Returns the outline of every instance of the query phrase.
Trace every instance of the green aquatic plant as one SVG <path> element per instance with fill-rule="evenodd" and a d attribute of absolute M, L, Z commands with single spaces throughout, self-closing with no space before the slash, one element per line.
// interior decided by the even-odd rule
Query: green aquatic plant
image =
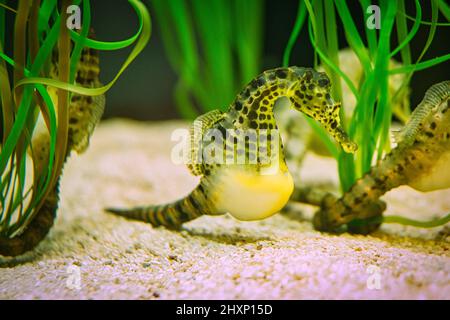
<path fill-rule="evenodd" d="M 262 44 L 262 30 L 263 2 L 259 0 L 213 0 L 209 1 L 195 0 L 174 0 L 170 1 L 160 0 L 150 0 L 161 34 L 167 56 L 172 67 L 178 75 L 179 79 L 175 89 L 175 96 L 176 104 L 181 115 L 185 118 L 194 119 L 201 113 L 219 108 L 224 111 L 231 102 L 241 87 L 259 73 Z"/>
<path fill-rule="evenodd" d="M 129 65 L 143 49 L 149 40 L 151 32 L 151 20 L 146 8 L 139 0 L 128 0 L 139 18 L 139 31 L 127 40 L 112 42 L 99 41 L 88 38 L 91 20 L 90 0 L 63 0 L 59 8 L 57 0 L 25 1 L 18 1 L 16 9 L 8 6 L 5 0 L 0 0 L 0 91 L 2 118 L 2 135 L 0 161 L 1 182 L 0 191 L 0 237 L 10 237 L 22 231 L 32 219 L 60 176 L 66 153 L 68 130 L 68 103 L 72 93 L 94 96 L 105 94 Z M 118 50 L 133 45 L 133 49 L 113 79 L 104 86 L 96 88 L 88 88 L 77 85 L 75 79 L 76 68 L 83 46 L 99 50 Z M 50 138 L 48 163 L 40 171 L 35 167 L 36 155 L 33 151 L 32 135 L 39 115 L 44 119 Z M 65 27 L 68 14 L 65 9 L 70 5 L 79 5 L 83 13 L 82 25 L 79 32 Z M 57 47 L 59 51 L 59 79 L 50 78 L 50 60 L 52 53 Z M 6 31 L 12 37 L 13 56 L 8 56 L 5 50 Z M 58 88 L 57 104 L 53 102 L 46 87 Z M 14 30 L 7 29 L 6 14 L 14 15 Z M 74 46 L 71 50 L 71 40 Z"/>
<path fill-rule="evenodd" d="M 379 5 L 381 16 L 380 30 L 366 27 L 358 28 L 350 12 L 346 1 L 300 0 L 296 21 L 284 53 L 283 65 L 288 66 L 292 49 L 298 41 L 299 34 L 303 27 L 307 26 L 310 40 L 315 50 L 315 66 L 322 65 L 334 84 L 333 94 L 337 100 L 342 100 L 341 78 L 347 84 L 356 100 L 356 107 L 351 115 L 344 114 L 346 108 L 341 108 L 341 117 L 344 121 L 344 126 L 350 134 L 350 138 L 358 144 L 359 148 L 355 154 L 345 153 L 336 146 L 319 126 L 308 119 L 314 130 L 338 162 L 338 168 L 342 192 L 349 190 L 356 180 L 365 174 L 375 162 L 383 157 L 390 149 L 389 135 L 393 114 L 404 123 L 409 118 L 410 112 L 409 108 L 395 103 L 407 89 L 414 72 L 428 68 L 449 60 L 450 53 L 426 61 L 422 60 L 433 40 L 437 26 L 447 24 L 438 22 L 439 9 L 448 20 L 450 9 L 443 0 L 431 0 L 431 21 L 429 25 L 429 34 L 423 49 L 415 62 L 412 58 L 410 44 L 423 21 L 422 10 L 419 0 L 415 0 L 415 18 L 411 17 L 405 12 L 405 0 L 394 1 L 380 0 Z M 338 25 L 342 25 L 348 44 L 358 58 L 364 70 L 364 75 L 361 83 L 353 83 L 340 67 L 338 57 L 339 50 Z M 389 77 L 395 74 L 405 74 L 404 80 L 397 92 L 391 95 L 388 86 Z M 364 22 L 373 13 L 368 9 L 371 4 L 369 0 L 361 0 L 360 4 Z M 389 69 L 389 59 L 399 54 L 402 66 Z M 398 45 L 391 47 L 392 39 L 396 30 Z M 408 30 L 407 19 L 415 20 L 413 26 Z M 364 31 L 366 39 L 361 35 L 359 31 Z"/>

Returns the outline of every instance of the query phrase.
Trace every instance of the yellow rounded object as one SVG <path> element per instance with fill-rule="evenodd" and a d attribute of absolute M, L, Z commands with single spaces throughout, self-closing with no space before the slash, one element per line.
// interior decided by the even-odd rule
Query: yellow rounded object
<path fill-rule="evenodd" d="M 423 192 L 433 191 L 436 190 L 450 188 L 450 150 L 439 157 L 439 158 L 431 169 L 425 173 L 419 176 L 408 184 L 408 185 L 417 190 Z"/>
<path fill-rule="evenodd" d="M 274 172 L 269 171 L 261 173 L 247 170 L 229 168 L 224 170 L 218 179 L 217 207 L 220 212 L 227 212 L 237 219 L 247 221 L 264 219 L 280 211 L 288 201 L 293 191 L 294 186 L 292 177 L 289 171 L 279 169 Z"/>

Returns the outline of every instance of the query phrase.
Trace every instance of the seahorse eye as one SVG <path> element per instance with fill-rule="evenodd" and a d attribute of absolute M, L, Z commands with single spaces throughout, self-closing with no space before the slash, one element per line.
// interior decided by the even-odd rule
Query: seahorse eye
<path fill-rule="evenodd" d="M 313 73 L 309 70 L 308 69 L 305 73 L 305 79 L 306 81 L 310 81 L 313 77 Z"/>
<path fill-rule="evenodd" d="M 319 80 L 318 83 L 320 87 L 326 87 L 330 82 L 328 78 L 323 78 Z"/>

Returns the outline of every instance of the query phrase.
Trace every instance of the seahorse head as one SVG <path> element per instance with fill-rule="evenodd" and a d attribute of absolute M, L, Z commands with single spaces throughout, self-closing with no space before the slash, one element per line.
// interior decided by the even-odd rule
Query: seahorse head
<path fill-rule="evenodd" d="M 352 153 L 356 151 L 357 145 L 351 141 L 341 125 L 339 112 L 341 106 L 340 102 L 335 102 L 332 97 L 330 92 L 331 88 L 331 83 L 329 78 L 325 72 L 318 72 L 310 68 L 298 68 L 294 71 L 298 76 L 298 80 L 294 81 L 289 90 L 290 99 L 294 108 L 319 122 L 334 139 L 341 145 L 345 152 Z"/>

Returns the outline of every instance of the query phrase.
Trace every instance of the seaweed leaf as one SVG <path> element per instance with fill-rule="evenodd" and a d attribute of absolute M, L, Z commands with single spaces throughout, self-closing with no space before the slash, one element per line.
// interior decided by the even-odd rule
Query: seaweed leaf
<path fill-rule="evenodd" d="M 68 30 L 60 20 L 65 21 L 65 11 L 59 16 L 56 0 L 38 0 L 34 2 L 20 1 L 16 16 L 14 36 L 14 60 L 3 52 L 4 36 L 4 1 L 0 0 L 0 91 L 3 119 L 3 138 L 0 157 L 1 183 L 0 198 L 1 202 L 0 223 L 0 234 L 4 236 L 14 235 L 27 225 L 46 194 L 57 178 L 64 160 L 67 141 L 68 103 L 70 92 L 81 94 L 94 95 L 102 94 L 110 88 L 120 75 L 142 50 L 150 38 L 151 30 L 151 19 L 145 7 L 139 0 L 129 0 L 130 5 L 135 9 L 139 19 L 139 31 L 128 39 L 111 43 L 87 39 L 90 21 L 90 0 L 83 0 L 84 19 L 81 34 Z M 110 83 L 100 88 L 84 88 L 74 84 L 75 69 L 83 46 L 89 46 L 104 50 L 115 50 L 131 45 L 136 44 L 117 74 Z M 35 168 L 31 187 L 25 190 L 25 177 L 28 173 L 25 160 L 26 156 L 25 151 L 28 147 L 34 164 L 35 155 L 31 138 L 39 110 L 40 109 L 50 136 L 49 160 L 46 167 L 40 172 Z M 48 72 L 46 68 L 48 59 L 59 38 L 59 80 L 45 77 Z M 44 85 L 57 87 L 58 102 L 55 107 Z M 10 84 L 7 65 L 13 66 L 15 80 Z M 72 3 L 79 4 L 82 0 L 64 0 L 63 8 Z M 70 56 L 70 37 L 75 43 L 74 50 Z M 18 208 L 17 216 L 12 217 Z M 58 108 L 58 117 L 55 109 Z"/>
<path fill-rule="evenodd" d="M 290 36 L 286 47 L 284 51 L 282 64 L 284 67 L 288 67 L 291 53 L 294 46 L 297 41 L 298 37 L 300 33 L 305 20 L 307 11 L 306 9 L 305 2 L 301 0 L 300 0 L 298 8 L 297 15 L 293 29 Z"/>
<path fill-rule="evenodd" d="M 197 110 L 205 112 L 214 109 L 225 109 L 232 101 L 238 90 L 258 72 L 262 45 L 262 17 L 263 9 L 259 0 L 249 0 L 244 2 L 237 0 L 213 0 L 209 1 L 191 0 L 176 0 L 172 1 L 152 0 L 156 15 L 156 19 L 159 24 L 166 53 L 172 67 L 178 75 L 180 80 L 175 87 L 175 98 L 178 109 L 182 116 L 191 119 L 199 114 Z"/>

